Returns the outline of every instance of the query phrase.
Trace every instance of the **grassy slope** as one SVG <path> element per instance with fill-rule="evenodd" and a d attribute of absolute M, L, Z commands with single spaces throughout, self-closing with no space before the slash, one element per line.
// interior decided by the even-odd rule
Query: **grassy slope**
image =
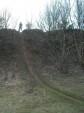
<path fill-rule="evenodd" d="M 19 85 L 17 85 L 13 87 L 14 86 L 9 87 L 9 86 L 0 87 L 0 113 L 83 113 L 84 110 L 83 105 L 84 104 L 80 104 L 73 101 L 71 101 L 65 98 L 51 92 L 44 88 L 40 87 L 36 87 L 33 92 L 34 93 L 27 93 L 27 86 L 25 89 L 25 87 L 22 83 Z"/>
<path fill-rule="evenodd" d="M 74 75 L 72 76 L 71 74 L 71 76 L 67 74 L 68 75 L 64 75 L 60 73 L 56 73 L 55 71 L 52 71 L 52 74 L 48 72 L 51 70 L 46 70 L 46 72 L 43 72 L 44 77 L 43 75 L 44 78 L 45 76 L 46 81 L 50 82 L 52 85 L 53 86 L 55 87 L 56 85 L 56 88 L 60 88 L 62 90 L 71 92 L 73 94 L 78 95 L 84 98 L 84 78 L 83 73 L 79 75 Z"/>
<path fill-rule="evenodd" d="M 27 90 L 27 86 L 26 88 L 22 83 L 20 84 L 13 87 L 14 86 L 8 86 L 0 87 L 0 113 L 84 113 L 84 105 L 82 102 L 81 104 L 72 100 L 68 99 L 66 99 L 66 96 L 59 95 L 59 93 L 54 93 L 47 89 L 39 87 L 40 88 L 35 88 L 34 92 L 30 94 Z M 78 90 L 77 91 L 76 93 L 79 93 L 78 89 L 77 89 L 79 85 L 80 92 L 80 96 L 83 92 L 84 94 L 84 83 L 81 87 L 81 82 L 78 82 L 78 81 L 74 84 L 72 84 L 72 82 L 74 83 L 73 78 L 74 77 L 70 78 L 67 77 L 62 79 L 62 77 L 58 77 L 56 76 L 55 85 L 61 88 L 68 90 L 70 88 L 72 91 L 72 87 L 74 92 L 74 89 Z M 54 74 L 55 70 L 54 72 L 51 68 L 48 70 L 46 69 L 48 75 Z M 38 70 L 38 63 L 36 63 L 36 66 Z M 42 70 L 43 74 L 45 74 L 44 71 L 46 70 Z M 73 80 L 69 82 L 68 80 Z M 38 60 L 37 54 L 36 57 Z M 51 70 L 51 72 L 51 73 L 48 71 Z M 35 59 L 35 55 L 33 55 L 34 57 Z M 53 83 L 53 82 L 54 81 L 50 82 Z M 65 82 L 64 80 L 65 78 Z M 67 84 L 66 82 L 67 80 Z M 74 87 L 73 89 L 73 85 Z M 46 60 L 46 57 L 45 58 Z M 24 69 L 23 70 L 24 72 Z M 55 74 L 56 75 L 56 72 Z M 69 84 L 69 87 L 68 86 Z"/>
<path fill-rule="evenodd" d="M 33 72 L 35 69 L 36 74 L 40 75 L 45 80 L 54 87 L 56 86 L 57 90 L 59 87 L 63 92 L 69 91 L 71 94 L 84 97 L 84 72 L 79 65 L 80 64 L 71 63 L 75 61 L 76 55 L 73 47 L 72 50 L 71 48 L 72 53 L 66 57 L 66 62 L 68 58 L 69 61 L 70 59 L 68 66 L 69 64 L 69 73 L 65 74 L 64 74 L 59 71 L 60 67 L 60 63 L 59 58 L 55 55 L 57 55 L 56 50 L 57 45 L 56 41 L 57 39 L 61 41 L 62 40 L 61 38 L 63 34 L 63 32 L 62 31 L 58 33 L 58 31 L 52 32 L 50 33 L 52 34 L 48 36 L 50 37 L 43 37 L 39 36 L 39 34 L 35 32 L 31 33 L 30 30 L 27 34 L 27 30 L 23 35 L 28 45 L 27 50 L 31 48 L 31 53 L 28 53 L 28 57 L 30 55 L 31 57 L 31 59 L 28 58 L 28 63 L 29 61 L 31 65 L 32 63 L 33 70 L 32 68 Z M 78 42 L 83 41 L 83 32 L 73 30 L 75 31 L 71 32 L 66 32 L 66 37 L 68 37 L 67 40 L 69 42 L 66 42 L 67 47 L 68 47 L 70 43 L 71 45 L 74 44 L 73 41 L 73 36 L 75 36 L 76 37 Z M 45 40 L 43 41 L 41 43 L 41 40 Z M 59 50 L 59 45 L 57 49 Z M 60 45 L 59 42 L 58 44 Z M 80 39 L 79 37 L 80 35 Z M 74 57 L 71 57 L 72 56 Z"/>

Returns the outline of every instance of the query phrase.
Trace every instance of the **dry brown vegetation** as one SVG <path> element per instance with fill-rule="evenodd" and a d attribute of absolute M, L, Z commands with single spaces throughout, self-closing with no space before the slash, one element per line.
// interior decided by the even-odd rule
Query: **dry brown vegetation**
<path fill-rule="evenodd" d="M 84 75 L 83 77 L 84 71 L 84 60 L 83 62 L 84 56 L 84 38 L 83 40 L 84 35 L 84 31 L 78 30 L 64 30 L 66 31 L 60 30 L 49 32 L 44 32 L 40 30 L 36 29 L 32 30 L 25 30 L 21 33 L 18 32 L 14 30 L 8 30 L 4 29 L 0 31 L 0 74 L 1 78 L 0 81 L 9 81 L 17 79 L 21 79 L 28 80 L 29 84 L 31 80 L 33 85 L 34 86 L 38 80 L 37 81 L 33 80 L 33 82 L 32 79 L 33 76 L 30 71 L 32 71 L 32 74 L 37 75 L 42 79 L 49 83 L 51 82 L 52 83 L 54 87 L 59 87 L 66 90 L 76 92 L 81 95 L 83 96 L 84 92 L 83 88 L 84 84 Z M 24 46 L 24 50 L 23 48 Z"/>
<path fill-rule="evenodd" d="M 61 113 L 67 113 L 65 112 L 74 113 L 82 113 L 84 110 L 84 66 L 83 60 L 84 58 L 84 38 L 83 40 L 84 35 L 84 31 L 78 30 L 67 30 L 65 31 L 61 30 L 49 32 L 44 32 L 40 30 L 36 29 L 32 30 L 25 30 L 21 33 L 18 32 L 14 30 L 9 29 L 2 29 L 4 30 L 0 30 L 0 101 L 0 111 L 3 113 L 7 113 L 11 112 L 15 113 L 26 113 L 31 112 L 31 113 L 35 112 L 44 113 L 49 112 L 56 113 L 54 112 Z"/>

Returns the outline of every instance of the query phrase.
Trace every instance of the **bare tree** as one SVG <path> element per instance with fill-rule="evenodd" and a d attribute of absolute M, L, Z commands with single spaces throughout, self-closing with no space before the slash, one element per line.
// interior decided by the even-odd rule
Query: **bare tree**
<path fill-rule="evenodd" d="M 76 0 L 76 11 L 74 12 L 76 12 L 75 16 L 79 30 L 80 28 L 81 30 L 84 26 L 84 1 L 82 0 Z"/>
<path fill-rule="evenodd" d="M 9 26 L 9 22 L 11 17 L 11 14 L 6 10 L 4 10 L 0 16 L 0 28 L 3 29 L 1 28 L 6 28 L 6 30 Z"/>
<path fill-rule="evenodd" d="M 4 28 L 8 28 L 9 27 L 9 23 L 11 16 L 11 14 L 6 10 L 4 10 L 3 13 L 4 24 Z"/>
<path fill-rule="evenodd" d="M 51 7 L 51 14 L 52 26 L 52 30 L 54 30 L 58 29 L 58 24 L 60 16 L 60 11 L 61 7 L 60 6 L 60 2 L 54 1 Z"/>
<path fill-rule="evenodd" d="M 37 21 L 37 26 L 41 29 L 45 31 L 50 31 L 51 29 L 52 22 L 51 21 L 51 11 L 49 6 L 47 4 L 45 11 L 43 15 L 40 15 L 40 18 L 38 22 Z"/>
<path fill-rule="evenodd" d="M 4 28 L 4 21 L 3 17 L 0 16 L 0 29 Z"/>
<path fill-rule="evenodd" d="M 43 29 L 49 31 L 59 29 L 65 29 L 69 28 L 70 25 L 72 25 L 71 20 L 71 12 L 70 1 L 68 0 L 69 1 L 66 0 L 62 0 L 65 2 L 56 1 L 52 1 L 54 2 L 50 5 L 51 6 L 47 5 L 43 16 L 41 16 L 39 22 L 38 21 L 38 25 L 43 31 Z"/>
<path fill-rule="evenodd" d="M 60 13 L 59 17 L 61 18 L 59 18 L 58 27 L 60 29 L 64 29 L 73 28 L 73 24 L 71 14 L 71 5 L 70 0 L 66 1 L 68 0 L 63 0 L 63 3 L 60 3 Z"/>
<path fill-rule="evenodd" d="M 42 30 L 49 31 L 57 29 L 57 24 L 60 13 L 59 9 L 60 11 L 59 2 L 55 1 L 50 5 L 51 6 L 47 5 L 44 13 L 43 16 L 40 16 L 40 19 L 38 23 L 38 27 L 42 29 Z"/>

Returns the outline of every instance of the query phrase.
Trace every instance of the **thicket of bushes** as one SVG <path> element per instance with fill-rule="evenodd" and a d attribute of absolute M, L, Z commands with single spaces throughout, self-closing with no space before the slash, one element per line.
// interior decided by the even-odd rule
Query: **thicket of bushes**
<path fill-rule="evenodd" d="M 43 63 L 46 64 L 46 63 L 51 64 L 58 62 L 59 64 L 58 68 L 64 72 L 67 72 L 69 64 L 70 65 L 72 65 L 77 64 L 83 67 L 84 63 L 84 31 L 80 30 L 60 30 L 48 32 L 44 32 L 40 30 L 28 30 L 30 31 L 25 30 L 21 33 L 18 32 L 14 30 L 9 30 L 5 29 L 1 30 L 0 31 L 0 59 L 4 58 L 5 59 L 9 58 L 10 59 L 12 55 L 12 59 L 15 55 L 21 53 L 18 51 L 22 49 L 18 48 L 21 47 L 20 41 L 23 37 L 24 43 L 24 45 L 26 49 L 26 54 L 28 50 L 28 48 L 30 48 L 34 59 L 34 54 L 35 56 L 38 55 L 40 59 L 41 58 Z"/>

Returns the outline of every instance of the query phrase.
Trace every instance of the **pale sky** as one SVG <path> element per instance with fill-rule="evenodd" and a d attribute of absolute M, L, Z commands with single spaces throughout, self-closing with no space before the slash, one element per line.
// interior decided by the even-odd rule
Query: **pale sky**
<path fill-rule="evenodd" d="M 39 17 L 39 13 L 43 11 L 47 3 L 49 3 L 50 0 L 0 0 L 0 12 L 1 12 L 6 9 L 9 11 L 7 12 L 10 12 L 12 16 L 12 21 L 16 23 L 16 21 L 18 25 L 20 21 L 24 24 L 25 27 L 25 23 L 28 21 L 31 21 L 31 19 L 34 24 L 35 22 L 38 18 Z"/>

